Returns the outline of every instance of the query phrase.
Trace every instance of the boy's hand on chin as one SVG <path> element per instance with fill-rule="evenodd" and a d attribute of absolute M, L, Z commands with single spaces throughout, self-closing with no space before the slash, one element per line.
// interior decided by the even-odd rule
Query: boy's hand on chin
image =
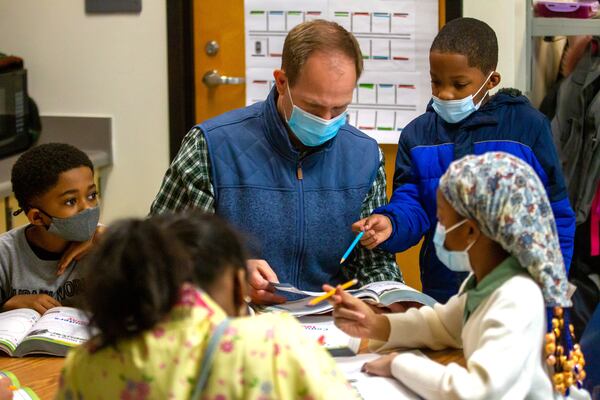
<path fill-rule="evenodd" d="M 31 295 L 18 295 L 14 296 L 5 302 L 2 311 L 7 311 L 22 308 L 29 308 L 34 310 L 43 315 L 48 310 L 55 307 L 60 307 L 61 303 L 47 294 L 33 294 Z"/>
<path fill-rule="evenodd" d="M 61 258 L 58 263 L 57 276 L 59 276 L 63 274 L 68 266 L 75 260 L 79 260 L 85 256 L 94 246 L 98 242 L 107 228 L 103 225 L 98 225 L 92 239 L 84 242 L 74 242 L 70 243 L 66 250 Z"/>

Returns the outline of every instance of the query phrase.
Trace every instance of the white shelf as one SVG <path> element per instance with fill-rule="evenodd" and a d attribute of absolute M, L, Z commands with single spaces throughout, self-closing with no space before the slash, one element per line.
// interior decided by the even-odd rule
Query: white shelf
<path fill-rule="evenodd" d="M 548 18 L 534 17 L 532 20 L 532 36 L 559 36 L 582 35 L 600 35 L 600 19 L 586 19 L 564 18 Z"/>
<path fill-rule="evenodd" d="M 526 69 L 525 90 L 526 94 L 530 94 L 532 89 L 532 77 L 533 65 L 535 62 L 533 55 L 534 44 L 536 37 L 551 36 L 597 35 L 600 35 L 600 19 L 596 18 L 588 19 L 564 18 L 548 18 L 536 17 L 534 14 L 533 0 L 527 0 L 522 3 L 525 7 L 526 19 L 525 54 L 527 64 Z"/>

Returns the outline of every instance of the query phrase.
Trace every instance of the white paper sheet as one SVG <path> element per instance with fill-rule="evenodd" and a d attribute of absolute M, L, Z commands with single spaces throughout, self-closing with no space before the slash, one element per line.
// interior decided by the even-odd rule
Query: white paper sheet
<path fill-rule="evenodd" d="M 343 26 L 355 35 L 363 51 L 365 67 L 366 70 L 405 71 L 415 71 L 415 54 L 416 48 L 414 44 L 417 37 L 417 32 L 415 22 L 416 0 L 330 0 L 328 3 L 329 17 Z M 429 2 L 420 0 L 418 12 L 426 11 L 427 7 L 421 9 L 421 4 Z M 434 7 L 435 18 L 430 18 L 434 25 L 437 20 L 437 7 Z M 428 52 L 428 47 L 421 50 Z M 399 44 L 404 42 L 403 47 Z M 431 35 L 430 41 L 434 38 Z M 402 47 L 402 51 L 397 50 Z"/>
<path fill-rule="evenodd" d="M 271 89 L 275 84 L 273 74 L 273 70 L 270 68 L 252 68 L 246 70 L 246 104 L 253 104 L 266 99 Z"/>
<path fill-rule="evenodd" d="M 383 143 L 396 143 L 404 126 L 424 111 L 431 94 L 429 79 L 428 51 L 432 41 L 438 29 L 438 0 L 245 0 L 246 30 L 247 105 L 263 100 L 272 86 L 272 70 L 280 67 L 283 44 L 288 31 L 299 23 L 319 18 L 336 21 L 354 34 L 363 53 L 364 69 L 360 82 L 393 85 L 394 91 L 388 86 L 375 86 L 373 90 L 359 87 L 354 93 L 353 102 L 349 109 L 349 120 L 352 125 L 367 127 L 363 131 Z M 379 76 L 381 81 L 372 79 Z"/>
<path fill-rule="evenodd" d="M 303 22 L 304 22 L 305 18 L 304 13 L 301 11 L 288 11 L 287 14 L 287 23 L 286 28 L 289 30 L 293 29 L 295 26 Z"/>
<path fill-rule="evenodd" d="M 377 113 L 376 129 L 383 131 L 394 131 L 396 120 L 395 111 L 389 110 L 379 110 Z"/>
<path fill-rule="evenodd" d="M 268 31 L 273 32 L 286 32 L 287 30 L 286 26 L 287 12 L 280 10 L 270 10 L 268 16 Z"/>
<path fill-rule="evenodd" d="M 13 400 L 32 400 L 34 397 L 31 396 L 31 389 L 27 389 L 30 391 L 28 391 L 24 389 L 20 389 L 13 392 Z"/>
<path fill-rule="evenodd" d="M 33 338 L 37 338 L 48 341 L 56 341 L 73 346 L 81 344 L 87 341 L 91 335 L 89 328 L 89 317 L 83 310 L 67 307 L 56 307 L 47 311 L 39 320 L 28 334 L 26 340 Z"/>
<path fill-rule="evenodd" d="M 364 400 L 385 400 L 389 399 L 400 400 L 410 400 L 419 399 L 420 397 L 394 378 L 377 377 L 361 372 L 362 367 L 365 363 L 375 360 L 381 356 L 377 354 L 370 353 L 368 354 L 361 354 L 350 357 L 335 357 L 335 361 L 351 384 L 359 393 Z"/>
<path fill-rule="evenodd" d="M 368 105 L 373 104 L 377 104 L 377 88 L 375 83 L 369 82 L 359 82 L 358 87 L 358 92 L 357 103 Z"/>
<path fill-rule="evenodd" d="M 346 29 L 346 30 L 350 31 L 352 30 L 353 16 L 351 12 L 345 11 L 334 11 L 329 13 L 329 19 L 337 23 Z"/>
<path fill-rule="evenodd" d="M 321 292 L 307 291 L 299 289 L 295 287 L 289 283 L 269 282 L 269 284 L 273 289 L 289 293 L 297 294 L 305 296 L 317 297 L 322 295 L 326 292 Z"/>
<path fill-rule="evenodd" d="M 378 83 L 377 86 L 377 104 L 393 105 L 397 104 L 396 103 L 396 85 L 393 83 Z"/>
<path fill-rule="evenodd" d="M 376 12 L 372 14 L 372 24 L 371 33 L 381 33 L 386 34 L 391 33 L 391 18 L 392 14 L 388 12 Z"/>
<path fill-rule="evenodd" d="M 360 343 L 360 339 L 351 337 L 339 329 L 334 324 L 333 317 L 329 316 L 305 316 L 303 317 L 297 318 L 304 328 L 306 335 L 307 335 L 316 342 L 318 342 L 324 347 L 329 350 L 340 349 L 346 349 L 355 353 L 359 352 Z"/>
<path fill-rule="evenodd" d="M 0 313 L 0 339 L 11 351 L 14 350 L 40 317 L 40 314 L 31 309 L 23 308 Z"/>
<path fill-rule="evenodd" d="M 290 30 L 299 23 L 320 18 L 326 18 L 327 12 L 327 0 L 309 0 L 295 1 L 267 0 L 245 0 L 246 60 L 246 68 L 266 67 L 273 68 L 279 68 L 281 61 L 281 53 L 285 37 Z M 264 43 L 264 51 L 260 54 L 256 54 L 256 42 Z"/>
<path fill-rule="evenodd" d="M 365 71 L 361 77 L 352 103 L 349 108 L 350 119 L 349 123 L 378 140 L 381 143 L 397 143 L 402 130 L 415 116 L 422 101 L 417 87 L 421 79 L 421 74 L 413 73 L 392 72 L 383 74 L 378 72 Z"/>

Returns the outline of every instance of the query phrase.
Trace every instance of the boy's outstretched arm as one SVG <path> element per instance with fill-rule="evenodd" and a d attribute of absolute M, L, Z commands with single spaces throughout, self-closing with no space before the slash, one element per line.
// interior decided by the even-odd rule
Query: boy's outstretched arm
<path fill-rule="evenodd" d="M 364 245 L 361 240 L 361 246 L 357 246 L 355 250 L 355 256 L 350 258 L 343 269 L 347 279 L 357 278 L 361 286 L 372 282 L 389 280 L 403 282 L 402 274 L 396 263 L 394 255 L 380 249 L 375 249 Z M 386 186 L 385 163 L 383 153 L 379 149 L 380 163 L 376 177 L 368 194 L 363 202 L 360 215 L 361 221 L 365 219 L 377 208 L 386 204 L 387 200 L 386 195 Z M 351 228 L 357 232 L 355 228 L 356 222 Z"/>
<path fill-rule="evenodd" d="M 360 244 L 371 247 L 379 246 L 379 248 L 393 253 L 403 251 L 417 244 L 430 227 L 429 219 L 421 204 L 416 175 L 411 160 L 410 150 L 406 138 L 413 135 L 414 129 L 414 121 L 404 129 L 400 138 L 396 160 L 394 179 L 394 191 L 389 203 L 374 210 L 373 215 L 356 223 L 353 227 L 356 230 L 365 230 L 366 232 Z"/>
<path fill-rule="evenodd" d="M 540 165 L 532 165 L 540 177 L 546 189 L 555 219 L 562 253 L 566 269 L 568 273 L 573 253 L 574 245 L 575 223 L 575 214 L 571 207 L 562 169 L 555 146 L 552 139 L 552 135 L 550 125 L 548 120 L 544 119 L 541 128 L 534 146 L 532 150 L 536 158 Z"/>

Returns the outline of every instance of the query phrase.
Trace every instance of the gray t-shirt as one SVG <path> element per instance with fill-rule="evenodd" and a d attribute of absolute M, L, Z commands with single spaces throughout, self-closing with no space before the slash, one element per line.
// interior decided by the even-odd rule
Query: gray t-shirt
<path fill-rule="evenodd" d="M 42 260 L 34 253 L 25 236 L 25 231 L 29 225 L 25 225 L 0 235 L 0 305 L 15 295 L 36 294 L 47 294 L 60 302 L 63 306 L 81 306 L 82 295 L 84 290 L 84 272 L 82 265 L 75 262 L 70 265 L 61 276 L 56 276 L 58 265 L 58 260 Z"/>

